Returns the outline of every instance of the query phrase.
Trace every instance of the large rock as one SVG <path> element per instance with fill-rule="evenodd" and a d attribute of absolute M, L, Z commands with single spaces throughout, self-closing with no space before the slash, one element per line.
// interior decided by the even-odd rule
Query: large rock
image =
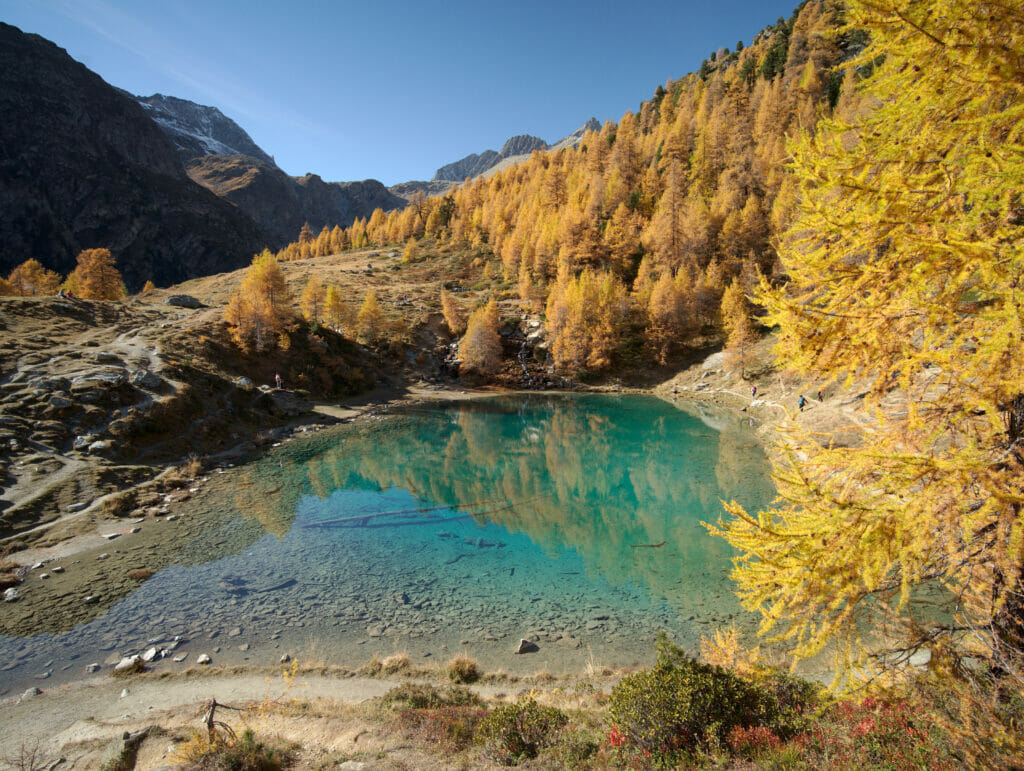
<path fill-rule="evenodd" d="M 520 639 L 519 643 L 514 651 L 515 654 L 522 654 L 539 651 L 539 648 L 535 643 L 525 639 Z"/>
<path fill-rule="evenodd" d="M 312 411 L 313 404 L 293 391 L 275 390 L 267 394 L 270 403 L 269 408 L 274 415 L 281 417 L 296 417 Z"/>
<path fill-rule="evenodd" d="M 136 370 L 131 373 L 130 380 L 133 385 L 143 388 L 151 390 L 158 388 L 163 382 L 160 376 L 147 370 Z"/>
<path fill-rule="evenodd" d="M 185 294 L 174 294 L 167 297 L 164 301 L 165 305 L 195 309 L 202 307 L 202 303 L 198 299 L 193 296 Z"/>

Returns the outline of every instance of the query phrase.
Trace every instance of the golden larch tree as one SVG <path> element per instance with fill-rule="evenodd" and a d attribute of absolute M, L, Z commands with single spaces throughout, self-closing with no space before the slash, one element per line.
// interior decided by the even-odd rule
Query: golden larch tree
<path fill-rule="evenodd" d="M 384 316 L 375 292 L 371 289 L 365 297 L 356 318 L 356 333 L 359 340 L 366 343 L 373 343 L 379 340 L 384 332 Z"/>
<path fill-rule="evenodd" d="M 726 333 L 725 356 L 729 365 L 740 369 L 741 377 L 746 377 L 746 366 L 749 364 L 751 349 L 759 338 L 751 316 L 753 310 L 745 295 L 740 279 L 734 279 L 723 293 L 720 312 L 723 326 Z"/>
<path fill-rule="evenodd" d="M 325 318 L 326 291 L 318 275 L 314 273 L 308 280 L 300 299 L 300 307 L 304 318 L 311 324 L 318 323 Z"/>
<path fill-rule="evenodd" d="M 492 297 L 487 304 L 479 307 L 472 312 L 467 323 L 466 333 L 460 342 L 459 354 L 462 361 L 461 370 L 483 376 L 495 374 L 500 368 L 502 360 L 502 348 L 499 327 L 500 320 L 496 302 Z"/>
<path fill-rule="evenodd" d="M 446 289 L 442 289 L 441 294 L 441 303 L 443 316 L 449 330 L 452 335 L 461 335 L 467 326 L 461 309 L 452 295 Z"/>
<path fill-rule="evenodd" d="M 404 247 L 401 259 L 403 263 L 410 263 L 415 261 L 418 257 L 419 251 L 416 239 L 413 237 L 409 237 Z"/>
<path fill-rule="evenodd" d="M 332 283 L 326 289 L 324 313 L 327 324 L 335 330 L 345 334 L 351 334 L 354 326 L 354 315 L 352 309 L 345 301 L 339 288 Z"/>
<path fill-rule="evenodd" d="M 84 249 L 77 257 L 77 266 L 68 277 L 65 284 L 75 295 L 86 299 L 114 301 L 122 299 L 126 294 L 121 274 L 115 267 L 115 263 L 110 251 L 104 248 Z"/>
<path fill-rule="evenodd" d="M 54 294 L 62 282 L 61 276 L 57 273 L 47 269 L 35 259 L 29 259 L 19 265 L 12 271 L 7 280 L 10 284 L 14 294 L 25 296 L 44 296 Z"/>
<path fill-rule="evenodd" d="M 862 89 L 876 107 L 846 122 L 831 121 L 793 146 L 801 201 L 780 253 L 789 285 L 761 290 L 769 321 L 780 328 L 779 355 L 786 365 L 810 375 L 858 385 L 872 419 L 852 446 L 834 447 L 793 427 L 776 470 L 780 505 L 753 515 L 732 503 L 732 518 L 719 530 L 740 553 L 735 575 L 744 606 L 763 615 L 762 631 L 773 631 L 799 658 L 832 649 L 840 683 L 862 675 L 907 668 L 914 653 L 927 649 L 944 688 L 970 680 L 971 708 L 960 713 L 962 732 L 992 738 L 988 747 L 1021 751 L 1020 731 L 1007 723 L 1000 703 L 1021 698 L 1024 665 L 1024 318 L 1021 277 L 1024 273 L 1024 152 L 1024 7 L 1015 2 L 849 0 L 849 24 L 872 33 L 872 43 L 852 65 L 875 64 Z"/>
<path fill-rule="evenodd" d="M 288 347 L 288 333 L 294 325 L 294 315 L 291 309 L 291 295 L 277 260 L 267 249 L 255 256 L 241 283 L 226 307 L 224 316 L 233 340 L 244 350 L 260 352 L 279 347 Z"/>

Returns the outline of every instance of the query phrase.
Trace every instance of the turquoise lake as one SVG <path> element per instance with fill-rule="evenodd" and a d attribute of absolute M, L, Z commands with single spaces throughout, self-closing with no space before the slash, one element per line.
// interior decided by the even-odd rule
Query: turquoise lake
<path fill-rule="evenodd" d="M 749 427 L 735 415 L 647 396 L 517 394 L 453 402 L 427 402 L 291 440 L 254 462 L 217 474 L 192 503 L 192 516 L 215 511 L 207 527 L 178 545 L 172 563 L 97 617 L 61 634 L 0 638 L 0 685 L 10 691 L 48 670 L 55 680 L 81 678 L 85 664 L 97 661 L 107 673 L 114 658 L 180 637 L 174 654 L 189 656 L 182 664 L 166 658 L 156 668 L 186 668 L 203 652 L 219 663 L 275 664 L 283 653 L 331 664 L 358 666 L 375 656 L 407 651 L 415 663 L 440 663 L 465 651 L 488 669 L 559 673 L 651 663 L 654 639 L 660 629 L 694 652 L 701 636 L 732 622 L 749 629 L 754 620 L 740 609 L 729 581 L 730 547 L 707 534 L 700 521 L 717 521 L 723 500 L 735 499 L 752 510 L 769 504 L 774 495 L 763 450 Z M 522 637 L 536 641 L 538 651 L 518 656 L 511 652 Z"/>

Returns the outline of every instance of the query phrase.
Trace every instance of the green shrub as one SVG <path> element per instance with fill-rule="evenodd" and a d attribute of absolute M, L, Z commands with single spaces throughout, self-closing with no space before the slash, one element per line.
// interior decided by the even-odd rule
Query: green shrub
<path fill-rule="evenodd" d="M 477 736 L 484 743 L 486 755 L 503 765 L 517 765 L 522 759 L 535 758 L 540 750 L 555 743 L 558 733 L 567 722 L 565 714 L 560 709 L 539 705 L 533 698 L 515 703 L 498 707 L 482 721 Z"/>
<path fill-rule="evenodd" d="M 592 730 L 568 729 L 563 731 L 556 745 L 550 751 L 563 767 L 567 769 L 588 769 L 592 767 L 594 757 L 600 749 L 602 735 Z"/>
<path fill-rule="evenodd" d="M 627 676 L 613 690 L 610 697 L 609 716 L 617 736 L 619 751 L 627 755 L 640 755 L 656 763 L 672 763 L 684 752 L 723 741 L 735 726 L 771 725 L 778 711 L 777 702 L 768 692 L 719 667 L 702 664 L 692 659 L 683 659 L 677 662 L 660 661 L 653 669 Z"/>
<path fill-rule="evenodd" d="M 383 702 L 385 706 L 412 709 L 433 709 L 445 707 L 481 706 L 482 702 L 479 696 L 468 689 L 455 685 L 438 688 L 432 685 L 407 682 L 393 688 L 384 695 Z"/>

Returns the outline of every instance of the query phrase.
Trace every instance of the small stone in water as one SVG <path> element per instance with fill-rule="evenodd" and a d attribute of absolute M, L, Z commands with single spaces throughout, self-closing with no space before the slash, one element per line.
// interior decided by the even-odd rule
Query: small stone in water
<path fill-rule="evenodd" d="M 206 665 L 210 664 L 212 660 L 210 656 L 206 654 L 201 654 L 197 657 L 196 662 L 201 665 Z"/>
<path fill-rule="evenodd" d="M 65 568 L 61 566 L 56 566 L 52 568 L 51 572 L 55 574 L 65 573 Z"/>
<path fill-rule="evenodd" d="M 91 674 L 97 672 L 101 668 L 99 663 L 92 663 L 86 666 L 86 671 Z"/>
<path fill-rule="evenodd" d="M 110 555 L 107 553 L 102 553 L 98 555 L 96 559 L 99 560 L 103 560 L 108 559 Z"/>

